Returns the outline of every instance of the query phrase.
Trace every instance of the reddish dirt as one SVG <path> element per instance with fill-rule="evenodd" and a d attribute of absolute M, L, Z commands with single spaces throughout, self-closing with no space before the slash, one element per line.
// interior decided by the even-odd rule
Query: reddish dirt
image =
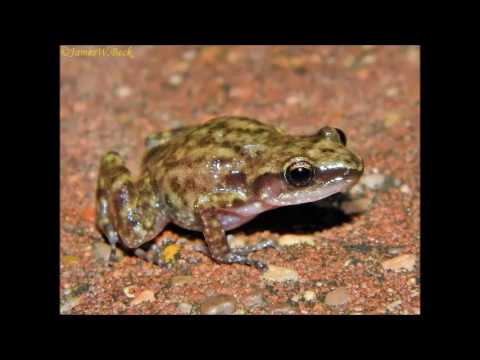
<path fill-rule="evenodd" d="M 61 57 L 61 201 L 60 286 L 61 314 L 179 314 L 183 312 L 200 313 L 202 304 L 208 297 L 222 294 L 234 297 L 236 314 L 420 314 L 419 248 L 420 244 L 419 143 L 420 132 L 419 48 L 412 46 L 144 46 L 131 48 L 133 56 L 77 56 L 66 51 Z M 238 265 L 218 265 L 204 255 L 193 250 L 193 244 L 201 242 L 202 234 L 169 226 L 156 240 L 169 238 L 182 244 L 178 259 L 170 269 L 164 269 L 127 254 L 110 268 L 97 254 L 98 243 L 104 241 L 94 225 L 95 187 L 100 157 L 108 150 L 120 151 L 135 175 L 138 171 L 145 137 L 149 133 L 183 125 L 198 124 L 220 115 L 241 115 L 255 118 L 295 134 L 308 134 L 327 124 L 344 130 L 349 140 L 349 146 L 365 159 L 366 175 L 377 173 L 387 178 L 380 190 L 366 189 L 362 196 L 373 201 L 365 212 L 340 221 L 337 215 L 327 226 L 321 227 L 321 209 L 311 205 L 280 209 L 263 214 L 248 224 L 230 233 L 250 244 L 267 237 L 278 239 L 281 235 L 301 233 L 313 236 L 315 246 L 299 245 L 266 250 L 252 255 L 271 264 L 292 269 L 298 273 L 298 281 L 267 283 L 256 269 Z M 416 256 L 416 267 L 396 272 L 384 269 L 381 262 L 403 254 Z M 349 297 L 346 303 L 336 306 L 325 303 L 326 294 L 340 287 L 346 288 Z M 250 306 L 249 295 L 260 294 L 264 302 L 259 306 Z M 183 284 L 172 278 L 180 275 L 189 276 Z M 305 290 L 315 297 L 306 300 Z"/>

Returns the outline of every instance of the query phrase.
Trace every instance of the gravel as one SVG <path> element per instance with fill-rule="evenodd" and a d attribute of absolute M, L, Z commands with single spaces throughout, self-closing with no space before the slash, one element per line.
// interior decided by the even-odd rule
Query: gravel
<path fill-rule="evenodd" d="M 171 286 L 181 286 L 189 284 L 193 282 L 193 277 L 188 275 L 181 275 L 172 277 L 170 282 Z"/>

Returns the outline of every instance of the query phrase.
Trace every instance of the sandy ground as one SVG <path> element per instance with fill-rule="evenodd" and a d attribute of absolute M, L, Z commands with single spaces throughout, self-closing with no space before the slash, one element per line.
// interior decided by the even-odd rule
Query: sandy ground
<path fill-rule="evenodd" d="M 102 56 L 98 47 L 70 47 L 63 50 L 61 58 L 61 189 L 60 298 L 61 314 L 420 314 L 420 206 L 419 129 L 420 125 L 419 48 L 411 46 L 142 46 L 117 50 L 113 47 L 99 48 L 112 56 Z M 365 159 L 366 174 L 348 197 L 337 199 L 337 207 L 322 207 L 309 204 L 279 209 L 263 214 L 244 226 L 231 232 L 229 237 L 232 247 L 270 238 L 280 242 L 279 249 L 270 249 L 251 255 L 270 264 L 271 270 L 265 274 L 243 265 L 219 265 L 195 249 L 202 246 L 202 235 L 170 225 L 154 241 L 172 240 L 176 245 L 169 247 L 170 269 L 161 268 L 126 254 L 110 268 L 106 262 L 108 247 L 94 225 L 95 187 L 100 157 L 108 150 L 120 151 L 134 175 L 138 173 L 145 135 L 154 131 L 203 122 L 220 115 L 241 115 L 255 118 L 295 134 L 312 133 L 327 124 L 345 130 L 351 148 Z M 95 50 L 85 55 L 85 49 Z"/>

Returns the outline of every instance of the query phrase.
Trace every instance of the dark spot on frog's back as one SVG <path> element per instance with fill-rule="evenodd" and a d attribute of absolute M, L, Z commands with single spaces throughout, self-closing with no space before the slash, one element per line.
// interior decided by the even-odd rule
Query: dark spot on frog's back
<path fill-rule="evenodd" d="M 180 190 L 181 186 L 177 177 L 173 177 L 170 181 L 170 185 L 171 189 L 175 192 L 178 192 Z"/>
<path fill-rule="evenodd" d="M 224 178 L 225 184 L 227 187 L 234 188 L 244 187 L 246 184 L 246 177 L 245 173 L 241 172 L 233 172 L 235 173 L 230 173 L 225 176 Z"/>
<path fill-rule="evenodd" d="M 334 150 L 329 148 L 328 148 L 321 149 L 321 152 L 324 153 L 333 153 L 336 151 Z"/>
<path fill-rule="evenodd" d="M 185 179 L 185 190 L 190 192 L 195 190 L 196 188 L 196 183 L 194 179 L 195 178 L 190 177 L 187 177 L 186 181 Z"/>

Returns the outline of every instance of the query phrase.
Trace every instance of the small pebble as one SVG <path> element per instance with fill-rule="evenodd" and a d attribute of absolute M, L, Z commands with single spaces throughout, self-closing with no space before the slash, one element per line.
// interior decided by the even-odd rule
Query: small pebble
<path fill-rule="evenodd" d="M 95 220 L 96 211 L 94 207 L 86 207 L 82 212 L 82 219 L 85 221 L 89 223 L 93 223 Z"/>
<path fill-rule="evenodd" d="M 123 289 L 124 294 L 129 298 L 134 298 L 137 290 L 138 289 L 137 286 L 133 285 L 131 285 L 124 288 Z"/>
<path fill-rule="evenodd" d="M 403 249 L 403 247 L 389 247 L 387 251 L 388 254 L 392 255 L 396 255 L 400 254 L 400 253 Z"/>
<path fill-rule="evenodd" d="M 386 179 L 386 176 L 381 174 L 370 174 L 363 176 L 360 181 L 363 184 L 368 188 L 372 190 L 377 190 L 383 187 L 385 183 Z"/>
<path fill-rule="evenodd" d="M 396 308 L 402 304 L 402 301 L 400 300 L 396 300 L 398 301 L 393 302 L 386 306 L 386 309 L 390 311 L 394 311 Z"/>
<path fill-rule="evenodd" d="M 183 81 L 183 76 L 179 74 L 174 74 L 169 77 L 168 82 L 170 85 L 176 87 L 180 85 Z"/>
<path fill-rule="evenodd" d="M 217 295 L 208 298 L 203 302 L 200 308 L 200 313 L 204 315 L 225 315 L 234 314 L 236 307 L 236 301 L 234 297 L 229 295 Z"/>
<path fill-rule="evenodd" d="M 276 315 L 290 315 L 295 314 L 295 310 L 290 306 L 287 304 L 281 304 L 274 306 L 271 311 L 271 314 Z"/>
<path fill-rule="evenodd" d="M 134 306 L 147 301 L 150 302 L 156 301 L 155 300 L 154 292 L 151 290 L 143 290 L 139 295 L 135 297 L 130 304 L 130 305 Z"/>
<path fill-rule="evenodd" d="M 372 54 L 369 54 L 364 57 L 363 58 L 361 62 L 364 65 L 368 65 L 372 64 L 376 62 L 376 56 Z"/>
<path fill-rule="evenodd" d="M 187 61 L 191 61 L 195 59 L 197 55 L 197 52 L 194 48 L 183 53 L 182 58 Z"/>
<path fill-rule="evenodd" d="M 316 314 L 320 314 L 325 312 L 325 310 L 324 306 L 320 303 L 316 303 L 311 310 L 312 313 Z"/>
<path fill-rule="evenodd" d="M 264 298 L 262 292 L 258 291 L 246 297 L 244 301 L 244 305 L 249 308 L 251 308 L 262 307 L 266 305 L 266 302 Z"/>
<path fill-rule="evenodd" d="M 181 248 L 178 244 L 170 244 L 164 248 L 162 254 L 165 261 L 165 262 L 170 263 L 168 262 L 173 262 L 178 254 Z"/>
<path fill-rule="evenodd" d="M 399 113 L 395 112 L 390 112 L 386 114 L 384 119 L 384 123 L 386 127 L 390 127 L 394 125 L 400 121 L 401 120 L 401 116 Z"/>
<path fill-rule="evenodd" d="M 81 303 L 81 297 L 79 296 L 75 297 L 71 297 L 66 300 L 61 306 L 60 309 L 60 313 L 62 314 L 66 314 L 68 313 L 76 306 Z"/>
<path fill-rule="evenodd" d="M 385 95 L 388 97 L 394 97 L 398 96 L 399 92 L 399 89 L 395 87 L 391 87 L 386 90 Z"/>
<path fill-rule="evenodd" d="M 79 259 L 77 256 L 71 255 L 67 255 L 62 257 L 62 264 L 65 265 L 73 265 L 77 263 L 78 263 Z"/>
<path fill-rule="evenodd" d="M 246 246 L 245 238 L 244 238 L 240 236 L 234 236 L 230 234 L 228 235 L 227 236 L 227 241 L 230 247 L 233 248 L 240 248 Z"/>
<path fill-rule="evenodd" d="M 269 265 L 269 270 L 262 274 L 262 277 L 264 280 L 276 282 L 296 281 L 300 280 L 298 274 L 295 270 L 289 268 L 281 267 L 273 265 Z"/>
<path fill-rule="evenodd" d="M 187 303 L 181 303 L 177 305 L 177 309 L 179 310 L 181 314 L 183 314 L 187 315 L 191 313 L 193 306 L 191 304 Z"/>
<path fill-rule="evenodd" d="M 180 276 L 175 276 L 171 278 L 170 282 L 171 286 L 181 286 L 192 283 L 193 281 L 193 277 L 188 275 L 178 275 Z"/>
<path fill-rule="evenodd" d="M 314 237 L 307 235 L 303 235 L 288 234 L 281 236 L 278 240 L 278 244 L 281 246 L 290 246 L 300 244 L 306 244 L 311 246 L 315 246 L 315 244 Z"/>
<path fill-rule="evenodd" d="M 233 98 L 242 99 L 247 99 L 253 95 L 254 95 L 254 93 L 252 89 L 248 87 L 241 87 L 235 86 L 230 89 L 229 93 L 229 97 Z"/>
<path fill-rule="evenodd" d="M 73 106 L 74 113 L 75 112 L 84 112 L 87 108 L 87 104 L 85 102 L 79 101 L 81 102 L 75 102 Z"/>
<path fill-rule="evenodd" d="M 402 193 L 409 194 L 411 193 L 411 189 L 410 188 L 407 184 L 403 184 L 400 188 L 400 190 Z"/>
<path fill-rule="evenodd" d="M 399 272 L 403 270 L 412 271 L 414 270 L 416 261 L 416 256 L 411 254 L 404 254 L 382 262 L 382 266 L 384 270 L 390 270 L 395 272 Z"/>
<path fill-rule="evenodd" d="M 291 301 L 296 303 L 300 301 L 300 297 L 301 298 L 299 294 L 294 295 L 290 300 L 291 300 Z"/>
<path fill-rule="evenodd" d="M 303 295 L 303 299 L 308 302 L 314 302 L 316 299 L 316 293 L 312 290 L 306 290 Z"/>
<path fill-rule="evenodd" d="M 128 86 L 120 86 L 116 91 L 116 95 L 120 98 L 125 98 L 131 95 L 132 91 Z"/>
<path fill-rule="evenodd" d="M 325 298 L 325 304 L 327 305 L 334 306 L 343 305 L 349 302 L 350 301 L 350 297 L 348 291 L 345 287 L 340 287 L 328 293 Z"/>
<path fill-rule="evenodd" d="M 111 246 L 104 242 L 96 241 L 92 246 L 92 250 L 94 255 L 97 260 L 105 261 L 105 262 L 109 260 L 111 251 Z M 118 255 L 120 252 L 117 248 L 117 250 L 116 254 Z"/>

